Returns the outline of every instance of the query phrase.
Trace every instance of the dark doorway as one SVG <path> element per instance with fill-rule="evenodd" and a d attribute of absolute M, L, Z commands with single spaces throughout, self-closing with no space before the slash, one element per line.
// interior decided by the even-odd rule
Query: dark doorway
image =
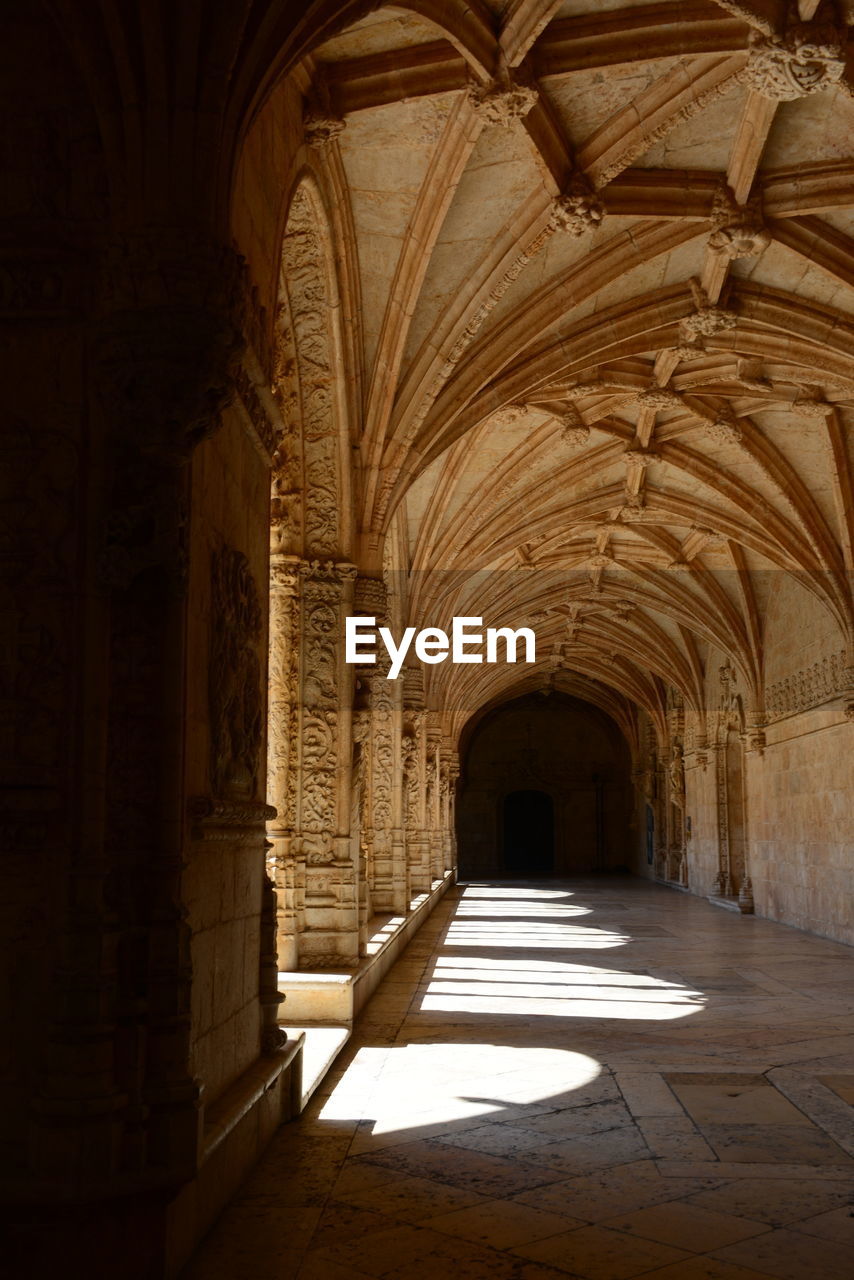
<path fill-rule="evenodd" d="M 509 793 L 504 800 L 504 839 L 503 843 L 505 872 L 508 876 L 537 878 L 554 874 L 554 808 L 551 795 L 541 790 L 519 790 Z"/>

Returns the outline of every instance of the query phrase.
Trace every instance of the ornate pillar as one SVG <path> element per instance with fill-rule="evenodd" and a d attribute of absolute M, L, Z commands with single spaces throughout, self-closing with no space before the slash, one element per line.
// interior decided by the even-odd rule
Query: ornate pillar
<path fill-rule="evenodd" d="M 427 826 L 426 799 L 427 764 L 427 713 L 424 709 L 424 670 L 419 666 L 405 669 L 403 673 L 403 719 L 402 756 L 404 770 L 403 783 L 403 801 L 407 866 L 411 896 L 426 892 L 431 888 L 430 858 L 430 838 Z"/>
<path fill-rule="evenodd" d="M 458 775 L 458 770 L 456 753 L 446 741 L 440 749 L 439 787 L 440 801 L 441 859 L 437 875 L 441 877 L 455 865 L 453 824 L 455 779 Z"/>
<path fill-rule="evenodd" d="M 686 790 L 683 748 L 680 741 L 674 739 L 672 747 L 668 773 L 669 816 L 670 830 L 668 879 L 682 884 L 687 883 L 685 860 L 685 820 Z"/>
<path fill-rule="evenodd" d="M 442 738 L 441 729 L 436 713 L 430 711 L 428 715 L 427 736 L 426 786 L 426 814 L 430 843 L 430 870 L 431 882 L 441 878 L 443 873 L 444 859 L 441 783 L 441 746 Z"/>
<path fill-rule="evenodd" d="M 430 847 L 430 832 L 427 822 L 427 771 L 428 759 L 427 714 L 424 710 L 405 709 L 403 742 L 404 788 L 407 856 L 411 893 L 415 895 L 429 891 L 431 887 Z"/>
<path fill-rule="evenodd" d="M 460 774 L 459 756 L 455 751 L 449 766 L 449 821 L 450 859 L 446 869 L 456 871 L 458 867 L 458 857 L 456 823 L 456 812 L 458 785 Z"/>
<path fill-rule="evenodd" d="M 298 864 L 304 875 L 303 928 L 299 943 L 299 964 L 302 969 L 357 964 L 359 951 L 358 892 L 358 860 L 351 855 L 350 827 L 352 740 L 352 676 L 344 661 L 344 617 L 353 612 L 353 586 L 357 571 L 352 565 L 325 560 L 300 563 L 300 694 L 297 719 L 300 757 L 295 802 L 295 835 Z"/>
<path fill-rule="evenodd" d="M 732 891 L 729 867 L 729 831 L 726 746 L 725 742 L 717 741 L 714 745 L 714 760 L 718 845 L 718 872 L 713 887 L 713 893 L 717 896 L 729 896 Z"/>
<path fill-rule="evenodd" d="M 366 861 L 372 869 L 371 890 L 373 910 L 380 913 L 403 913 L 409 908 L 409 894 L 403 824 L 403 800 L 401 759 L 402 713 L 401 682 L 387 679 L 390 662 L 384 649 L 379 648 L 376 663 L 358 668 L 359 696 L 358 704 L 365 723 L 366 796 L 365 831 Z M 377 627 L 388 624 L 388 602 L 386 586 L 379 578 L 359 577 L 356 584 L 356 613 L 360 616 L 375 617 Z"/>
<path fill-rule="evenodd" d="M 372 832 L 368 826 L 368 773 L 369 713 L 360 704 L 361 687 L 358 680 L 353 715 L 353 765 L 351 783 L 351 841 L 352 857 L 358 862 L 358 908 L 360 955 L 367 956 L 367 946 L 370 936 L 370 921 L 373 915 L 373 859 Z"/>
<path fill-rule="evenodd" d="M 267 795 L 277 814 L 268 830 L 271 846 L 269 859 L 277 894 L 277 939 L 278 965 L 283 970 L 296 970 L 299 965 L 299 938 L 304 922 L 304 864 L 294 839 L 299 758 L 300 600 L 300 559 L 274 550 L 271 554 L 270 581 L 268 745 Z"/>

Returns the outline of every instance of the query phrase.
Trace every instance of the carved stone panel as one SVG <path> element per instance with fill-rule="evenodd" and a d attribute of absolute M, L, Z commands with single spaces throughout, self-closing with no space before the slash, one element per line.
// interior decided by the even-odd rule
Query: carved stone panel
<path fill-rule="evenodd" d="M 263 614 L 255 582 L 245 556 L 231 546 L 224 545 L 213 553 L 211 561 L 211 609 L 209 669 L 210 763 L 212 790 L 216 796 L 258 798 L 261 774 L 260 753 L 264 734 L 260 647 L 263 629 Z"/>

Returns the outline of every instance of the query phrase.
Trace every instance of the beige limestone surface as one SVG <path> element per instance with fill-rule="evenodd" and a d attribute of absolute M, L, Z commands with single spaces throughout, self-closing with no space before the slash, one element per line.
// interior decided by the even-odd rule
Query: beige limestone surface
<path fill-rule="evenodd" d="M 849 948 L 765 921 L 721 911 L 688 896 L 637 880 L 608 878 L 463 885 L 448 895 L 390 973 L 357 1022 L 353 1038 L 301 1119 L 283 1128 L 186 1273 L 183 1280 L 376 1277 L 412 1280 L 443 1276 L 514 1280 L 654 1278 L 846 1280 L 850 1270 L 854 1192 L 854 1120 L 843 1098 L 854 1077 L 854 956 Z"/>

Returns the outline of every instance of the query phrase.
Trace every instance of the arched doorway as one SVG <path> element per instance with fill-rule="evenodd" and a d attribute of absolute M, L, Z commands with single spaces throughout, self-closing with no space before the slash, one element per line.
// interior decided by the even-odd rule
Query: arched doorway
<path fill-rule="evenodd" d="M 632 864 L 637 838 L 630 830 L 631 794 L 629 746 L 615 722 L 598 708 L 575 697 L 556 692 L 547 697 L 539 693 L 527 694 L 499 705 L 477 721 L 461 746 L 462 771 L 457 816 L 459 868 L 461 878 L 576 876 L 617 870 Z"/>
<path fill-rule="evenodd" d="M 543 790 L 527 789 L 510 792 L 503 799 L 503 858 L 505 874 L 510 877 L 540 877 L 554 875 L 554 804 L 551 796 Z"/>

